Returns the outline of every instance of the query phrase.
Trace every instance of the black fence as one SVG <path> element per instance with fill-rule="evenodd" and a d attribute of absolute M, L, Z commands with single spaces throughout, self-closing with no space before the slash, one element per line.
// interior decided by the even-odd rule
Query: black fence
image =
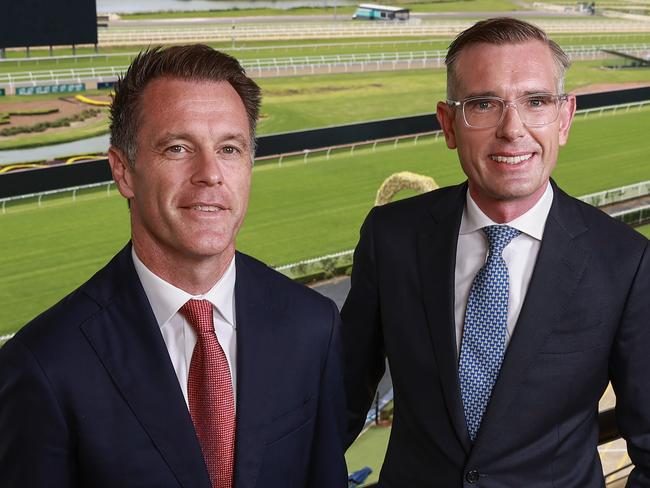
<path fill-rule="evenodd" d="M 257 156 L 261 157 L 278 154 L 283 154 L 379 139 L 396 137 L 439 130 L 440 126 L 434 113 L 389 119 L 264 136 L 259 138 Z M 54 165 L 47 168 L 9 172 L 0 175 L 0 198 L 4 198 L 102 182 L 111 180 L 111 175 L 106 159 L 89 162 L 82 162 L 69 165 Z M 583 109 L 650 100 L 650 87 L 630 89 L 582 95 L 577 96 L 578 109 Z"/>
<path fill-rule="evenodd" d="M 348 144 L 371 140 L 396 137 L 439 130 L 440 126 L 434 112 L 420 115 L 329 127 L 295 132 L 284 133 L 260 137 L 258 141 L 258 148 L 256 155 L 260 157 Z"/>
<path fill-rule="evenodd" d="M 644 101 L 650 99 L 650 87 L 642 87 L 637 88 L 579 95 L 577 97 L 577 106 L 578 110 L 588 109 L 598 107 Z"/>

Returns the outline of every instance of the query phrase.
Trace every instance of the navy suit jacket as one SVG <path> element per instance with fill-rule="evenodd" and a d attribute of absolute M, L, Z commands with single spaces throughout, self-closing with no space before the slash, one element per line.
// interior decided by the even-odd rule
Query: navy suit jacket
<path fill-rule="evenodd" d="M 137 275 L 128 246 L 83 286 L 19 331 L 0 351 L 0 484 L 3 488 L 76 487 L 211 487 L 190 416 L 158 326 Z M 338 488 L 347 486 L 343 446 L 345 408 L 340 367 L 339 314 L 333 302 L 279 274 L 244 254 L 236 253 L 237 386 L 236 441 L 234 488 Z"/>
<path fill-rule="evenodd" d="M 596 209 L 566 195 L 554 185 L 554 198 L 531 281 L 495 387 L 474 444 L 469 440 L 460 394 L 454 314 L 454 275 L 458 234 L 467 188 L 466 183 L 373 209 L 364 223 L 355 256 L 351 291 L 342 311 L 345 378 L 349 412 L 348 445 L 360 431 L 388 356 L 394 388 L 394 422 L 379 484 L 383 488 L 465 487 L 500 488 L 592 488 L 605 486 L 597 450 L 598 428 L 598 401 L 611 378 L 617 397 L 617 420 L 636 468 L 629 479 L 629 487 L 650 487 L 650 251 L 647 239 Z"/>

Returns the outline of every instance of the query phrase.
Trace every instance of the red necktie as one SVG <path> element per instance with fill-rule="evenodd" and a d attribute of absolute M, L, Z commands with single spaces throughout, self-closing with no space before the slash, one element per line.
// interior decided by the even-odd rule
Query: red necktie
<path fill-rule="evenodd" d="M 214 331 L 212 304 L 206 300 L 190 300 L 179 310 L 197 332 L 197 342 L 192 355 L 188 380 L 188 397 L 190 413 L 212 483 L 213 488 L 232 488 L 235 432 L 235 410 L 231 377 L 227 359 Z"/>

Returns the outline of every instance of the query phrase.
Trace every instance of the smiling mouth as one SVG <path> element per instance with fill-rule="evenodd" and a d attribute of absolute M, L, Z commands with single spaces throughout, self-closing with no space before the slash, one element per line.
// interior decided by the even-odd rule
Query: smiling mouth
<path fill-rule="evenodd" d="M 511 156 L 489 155 L 490 159 L 499 163 L 503 163 L 511 165 L 515 165 L 520 164 L 532 158 L 533 153 L 524 154 L 515 156 Z"/>
<path fill-rule="evenodd" d="M 204 212 L 217 212 L 223 210 L 222 208 L 217 206 L 211 205 L 196 205 L 189 207 L 192 211 L 193 210 Z"/>

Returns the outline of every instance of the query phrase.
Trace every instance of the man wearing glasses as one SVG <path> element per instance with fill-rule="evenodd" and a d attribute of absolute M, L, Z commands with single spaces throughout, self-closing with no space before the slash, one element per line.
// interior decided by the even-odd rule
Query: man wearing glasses
<path fill-rule="evenodd" d="M 635 466 L 627 487 L 650 487 L 650 252 L 647 238 L 566 194 L 550 179 L 561 146 L 566 143 L 576 107 L 575 96 L 563 94 L 563 77 L 570 60 L 559 46 L 533 25 L 510 18 L 483 20 L 457 36 L 447 54 L 448 101 L 438 103 L 437 113 L 449 149 L 456 149 L 468 182 L 374 209 L 365 220 L 355 254 L 352 288 L 342 312 L 349 418 L 348 443 L 360 432 L 387 356 L 394 384 L 394 423 L 379 483 L 380 487 L 593 488 L 605 486 L 598 451 L 598 401 L 611 379 L 617 396 L 617 420 Z"/>

